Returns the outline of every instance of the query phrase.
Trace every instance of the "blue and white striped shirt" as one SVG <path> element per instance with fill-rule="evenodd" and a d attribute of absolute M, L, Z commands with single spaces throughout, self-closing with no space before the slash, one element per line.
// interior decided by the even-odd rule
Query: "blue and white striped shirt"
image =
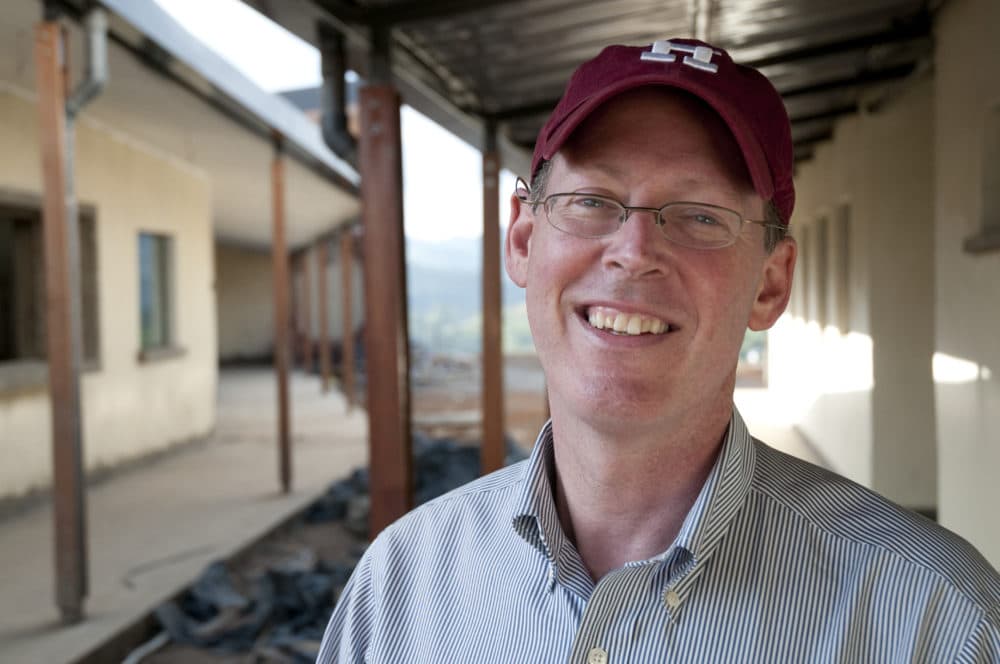
<path fill-rule="evenodd" d="M 736 411 L 717 461 L 671 548 L 652 559 L 630 563 L 594 583 L 559 522 L 549 479 L 553 461 L 550 427 L 544 427 L 530 459 L 485 477 L 421 506 L 385 530 L 366 552 L 339 601 L 326 632 L 317 662 L 422 663 L 541 663 L 608 664 L 670 662 L 1000 662 L 1000 576 L 965 540 L 845 479 L 777 451 L 751 438 Z"/>

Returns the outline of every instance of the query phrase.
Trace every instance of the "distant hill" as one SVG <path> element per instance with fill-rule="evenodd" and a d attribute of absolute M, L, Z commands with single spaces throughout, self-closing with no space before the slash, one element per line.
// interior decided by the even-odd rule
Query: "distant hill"
<path fill-rule="evenodd" d="M 411 341 L 433 352 L 479 353 L 481 345 L 481 238 L 458 238 L 440 242 L 429 242 L 410 239 L 406 240 L 409 325 Z M 532 348 L 524 313 L 524 292 L 504 274 L 502 278 L 502 295 L 504 310 L 504 345 L 507 352 L 530 352 Z"/>

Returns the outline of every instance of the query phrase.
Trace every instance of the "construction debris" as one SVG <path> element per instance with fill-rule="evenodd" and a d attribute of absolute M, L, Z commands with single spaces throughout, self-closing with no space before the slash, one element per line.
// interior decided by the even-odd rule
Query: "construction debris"
<path fill-rule="evenodd" d="M 247 661 L 277 664 L 307 664 L 315 660 L 323 633 L 334 606 L 366 544 L 368 533 L 368 468 L 358 468 L 346 478 L 332 484 L 327 492 L 305 510 L 302 516 L 302 523 L 340 522 L 359 541 L 350 560 L 323 560 L 307 548 L 276 561 L 246 583 L 238 584 L 229 565 L 223 561 L 213 562 L 178 600 L 164 603 L 154 612 L 170 642 L 223 654 L 246 653 L 253 657 Z M 414 433 L 414 495 L 418 505 L 476 478 L 479 473 L 479 451 L 477 447 L 459 444 L 449 439 L 433 439 Z M 508 464 L 523 459 L 526 454 L 511 441 L 507 440 Z M 157 637 L 157 647 L 163 646 L 163 634 Z"/>

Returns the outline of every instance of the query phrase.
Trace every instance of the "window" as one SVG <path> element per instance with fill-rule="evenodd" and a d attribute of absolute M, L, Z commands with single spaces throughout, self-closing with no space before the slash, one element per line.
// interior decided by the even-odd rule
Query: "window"
<path fill-rule="evenodd" d="M 0 194 L 0 367 L 27 366 L 34 364 L 43 370 L 47 352 L 47 323 L 43 225 L 38 201 L 29 196 Z M 93 209 L 81 208 L 79 224 L 80 270 L 79 280 L 82 327 L 82 349 L 84 366 L 93 365 L 98 359 L 95 225 Z M 39 371 L 33 382 L 44 383 L 44 371 Z"/>
<path fill-rule="evenodd" d="M 167 236 L 148 233 L 140 233 L 139 239 L 140 297 L 140 346 L 143 351 L 169 348 L 173 343 L 172 322 L 172 240 Z"/>
<path fill-rule="evenodd" d="M 828 265 L 829 261 L 828 240 L 828 219 L 824 216 L 817 220 L 813 229 L 812 238 L 812 244 L 809 248 L 811 257 L 810 264 L 811 271 L 810 280 L 813 291 L 811 298 L 810 319 L 818 323 L 821 330 L 828 325 Z"/>
<path fill-rule="evenodd" d="M 850 329 L 850 227 L 851 209 L 849 204 L 845 203 L 837 207 L 832 233 L 831 248 L 833 255 L 831 262 L 833 270 L 832 280 L 833 290 L 833 321 L 840 331 L 846 334 Z"/>
<path fill-rule="evenodd" d="M 803 321 L 808 321 L 810 316 L 811 296 L 810 290 L 811 282 L 810 274 L 812 258 L 811 236 L 812 227 L 807 225 L 801 228 L 799 235 L 799 254 L 797 262 L 795 278 L 792 284 L 797 284 L 798 293 L 796 307 L 796 312 Z"/>
<path fill-rule="evenodd" d="M 982 173 L 982 214 L 980 227 L 977 232 L 965 239 L 964 244 L 965 251 L 971 253 L 984 253 L 1000 250 L 1000 106 L 994 106 L 988 110 L 984 130 Z"/>

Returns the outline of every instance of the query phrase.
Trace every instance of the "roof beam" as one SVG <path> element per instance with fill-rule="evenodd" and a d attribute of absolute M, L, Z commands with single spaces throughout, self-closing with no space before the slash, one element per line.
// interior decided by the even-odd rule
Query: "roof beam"
<path fill-rule="evenodd" d="M 921 14 L 919 18 L 889 30 L 869 34 L 838 41 L 810 45 L 765 56 L 740 61 L 741 63 L 758 69 L 774 65 L 785 64 L 796 61 L 842 54 L 875 47 L 912 41 L 929 36 L 931 30 L 929 18 Z M 738 56 L 740 50 L 752 50 L 751 46 L 741 49 L 733 49 Z"/>
<path fill-rule="evenodd" d="M 790 122 L 792 125 L 799 124 L 822 120 L 829 120 L 838 118 L 842 116 L 857 113 L 859 109 L 858 104 L 852 103 L 838 106 L 822 111 L 790 117 Z"/>
<path fill-rule="evenodd" d="M 846 88 L 861 87 L 903 78 L 910 75 L 916 68 L 916 63 L 906 63 L 883 69 L 864 71 L 852 76 L 815 83 L 779 91 L 784 99 L 800 96 L 829 92 Z"/>
<path fill-rule="evenodd" d="M 363 7 L 348 0 L 313 0 L 315 4 L 342 22 L 389 28 L 408 23 L 445 18 L 456 18 L 463 14 L 482 11 L 492 7 L 513 4 L 520 0 L 479 0 L 473 4 L 465 0 L 408 0 L 378 7 Z"/>
<path fill-rule="evenodd" d="M 380 7 L 371 11 L 371 15 L 375 22 L 389 25 L 393 25 L 442 18 L 455 18 L 462 14 L 481 11 L 492 7 L 513 4 L 520 0 L 478 0 L 473 3 L 466 0 L 407 0 L 403 2 L 397 2 Z"/>

